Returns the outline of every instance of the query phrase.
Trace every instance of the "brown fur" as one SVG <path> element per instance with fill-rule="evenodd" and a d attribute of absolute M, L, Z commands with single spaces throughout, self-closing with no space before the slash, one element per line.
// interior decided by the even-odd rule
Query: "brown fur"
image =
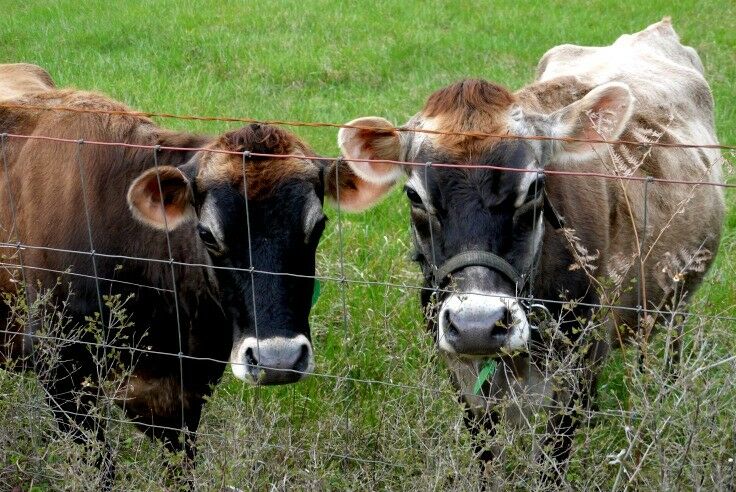
<path fill-rule="evenodd" d="M 242 156 L 190 150 L 160 150 L 155 161 L 153 149 L 9 138 L 4 141 L 0 169 L 0 241 L 82 252 L 97 251 L 94 266 L 89 254 L 27 248 L 21 251 L 2 247 L 3 262 L 12 265 L 0 270 L 0 292 L 14 294 L 21 271 L 11 266 L 22 264 L 31 299 L 37 286 L 49 288 L 57 284 L 53 302 L 59 304 L 70 298 L 67 310 L 75 314 L 74 322 L 83 322 L 83 316 L 97 310 L 96 273 L 102 294 L 112 291 L 133 296 L 126 308 L 133 324 L 126 340 L 137 345 L 144 336 L 146 348 L 175 355 L 179 351 L 177 331 L 181 330 L 182 352 L 195 358 L 182 360 L 185 387 L 181 389 L 178 358 L 136 354 L 133 375 L 119 398 L 129 417 L 138 422 L 180 428 L 182 405 L 189 430 L 197 430 L 201 405 L 224 371 L 224 364 L 210 361 L 227 361 L 232 342 L 232 327 L 218 302 L 211 271 L 205 268 L 171 267 L 170 263 L 121 259 L 125 257 L 167 260 L 169 239 L 175 260 L 206 265 L 210 261 L 203 244 L 197 238 L 194 222 L 185 224 L 166 235 L 133 219 L 126 201 L 129 185 L 143 172 L 157 165 L 179 166 L 198 156 L 198 190 L 229 180 L 235 186 L 242 184 Z M 312 154 L 310 149 L 295 137 L 273 126 L 253 125 L 215 138 L 165 130 L 143 116 L 0 108 L 0 132 L 26 135 L 180 148 L 208 148 L 242 152 Z M 283 181 L 309 174 L 316 180 L 320 170 L 306 159 L 274 159 L 255 157 L 246 163 L 249 197 L 260 197 Z M 28 91 L 9 102 L 18 105 L 85 108 L 128 112 L 127 106 L 96 93 L 68 89 L 48 91 Z M 71 343 L 63 358 L 76 368 L 69 376 L 50 383 L 49 395 L 85 391 L 84 377 L 97 372 L 85 346 Z M 0 338 L 0 362 L 29 354 L 23 345 L 24 325 L 7 323 L 19 336 L 4 333 Z M 165 438 L 171 447 L 179 446 L 178 432 L 148 430 L 149 434 Z M 58 403 L 66 411 L 77 412 L 76 402 L 61 398 Z M 146 289 L 146 285 L 172 292 L 175 284 L 177 291 L 176 304 L 172 294 Z M 9 308 L 0 304 L 0 316 L 9 317 Z M 92 230 L 93 246 L 89 243 L 88 228 Z M 77 276 L 61 274 L 70 268 Z M 132 284 L 112 283 L 111 278 Z M 0 88 L 5 83 L 0 71 Z M 123 357 L 134 357 L 123 350 Z"/>
<path fill-rule="evenodd" d="M 228 182 L 239 188 L 243 188 L 243 174 L 245 168 L 245 174 L 248 197 L 252 199 L 265 198 L 283 182 L 289 179 L 310 178 L 317 179 L 318 168 L 299 157 L 279 158 L 270 159 L 262 156 L 247 157 L 244 166 L 243 157 L 239 155 L 211 152 L 206 152 L 200 161 L 197 181 L 205 186 Z M 293 135 L 278 127 L 256 124 L 252 124 L 244 128 L 226 133 L 208 148 L 237 152 L 249 151 L 253 153 L 283 155 L 314 156 L 313 151 L 304 143 Z"/>
<path fill-rule="evenodd" d="M 398 160 L 398 146 L 395 139 L 396 132 L 393 128 L 387 129 L 382 129 L 377 127 L 376 129 L 366 129 L 364 128 L 356 130 L 357 137 L 362 143 L 362 153 L 358 155 L 369 155 L 375 159 Z M 372 166 L 380 165 L 380 163 L 371 163 Z"/>
<path fill-rule="evenodd" d="M 492 134 L 505 133 L 506 121 L 505 115 L 515 100 L 515 96 L 502 86 L 477 79 L 467 79 L 438 90 L 429 97 L 422 112 L 427 119 L 434 119 L 433 128 L 445 132 L 479 132 Z M 483 138 L 458 135 L 442 135 L 435 136 L 437 144 L 452 155 L 458 157 L 480 152 L 499 139 Z"/>

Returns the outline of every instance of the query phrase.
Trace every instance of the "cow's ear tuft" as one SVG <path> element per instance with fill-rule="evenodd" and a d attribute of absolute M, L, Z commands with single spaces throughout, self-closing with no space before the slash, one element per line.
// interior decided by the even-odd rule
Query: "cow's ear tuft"
<path fill-rule="evenodd" d="M 133 181 L 129 188 L 127 196 L 128 205 L 133 216 L 142 223 L 161 230 L 173 230 L 196 215 L 192 203 L 192 190 L 188 180 L 182 171 L 175 167 L 169 166 L 160 166 L 145 171 Z"/>
<path fill-rule="evenodd" d="M 380 184 L 365 180 L 345 161 L 339 160 L 327 166 L 325 174 L 325 196 L 347 212 L 359 212 L 367 209 L 378 203 L 393 188 L 393 182 Z"/>

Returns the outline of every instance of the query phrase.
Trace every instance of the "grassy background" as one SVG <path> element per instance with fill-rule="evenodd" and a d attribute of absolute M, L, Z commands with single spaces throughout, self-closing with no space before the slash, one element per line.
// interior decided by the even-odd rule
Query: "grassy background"
<path fill-rule="evenodd" d="M 562 43 L 589 45 L 610 44 L 619 34 L 637 31 L 669 14 L 683 41 L 699 51 L 715 96 L 718 133 L 723 143 L 736 144 L 736 3 L 656 0 L 639 5 L 606 1 L 392 2 L 285 1 L 273 2 L 166 1 L 104 2 L 0 1 L 0 62 L 32 61 L 47 69 L 59 86 L 98 90 L 144 111 L 311 121 L 345 122 L 357 116 L 378 114 L 401 124 L 419 109 L 430 92 L 463 77 L 484 77 L 515 89 L 532 80 L 537 61 L 547 49 Z M 318 373 L 387 382 L 399 387 L 318 376 L 293 387 L 261 389 L 246 388 L 228 376 L 207 408 L 202 427 L 202 453 L 196 474 L 206 490 L 224 483 L 247 488 L 459 488 L 473 488 L 475 475 L 466 435 L 444 371 L 423 328 L 416 291 L 409 288 L 350 286 L 345 290 L 346 317 L 339 285 L 323 283 L 323 294 L 313 313 L 313 334 Z M 333 208 L 327 212 L 331 220 L 319 253 L 319 274 L 339 275 L 338 221 L 342 225 L 346 276 L 351 278 L 418 285 L 420 273 L 409 261 L 408 209 L 398 190 L 370 213 L 339 218 Z M 5 456 L 18 471 L 6 476 L 54 489 L 65 483 L 64 473 L 42 473 L 38 462 L 50 457 L 59 461 L 55 469 L 87 470 L 84 455 L 52 441 L 39 448 L 18 443 Z M 162 486 L 159 450 L 126 427 L 120 428 L 120 486 L 156 489 Z M 701 307 L 711 313 L 732 313 L 735 215 L 731 206 L 717 269 L 701 295 Z M 319 153 L 336 155 L 335 129 L 295 128 Z M 624 385 L 618 370 L 626 361 L 613 361 L 603 382 L 603 402 L 615 402 Z M 234 125 L 165 120 L 159 122 L 171 128 L 217 133 Z M 614 448 L 623 431 L 603 425 L 597 445 Z M 7 395 L 13 384 L 26 388 L 33 404 L 32 381 L 3 374 Z M 2 428 L 24 416 L 1 404 Z M 612 484 L 601 477 L 604 489 Z M 405 389 L 402 384 L 426 389 Z"/>

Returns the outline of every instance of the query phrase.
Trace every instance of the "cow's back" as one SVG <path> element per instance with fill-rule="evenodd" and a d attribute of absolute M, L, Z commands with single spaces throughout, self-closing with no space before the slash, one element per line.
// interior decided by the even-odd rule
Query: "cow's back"
<path fill-rule="evenodd" d="M 47 71 L 36 65 L 23 63 L 16 64 L 0 64 L 0 102 L 13 100 L 26 95 L 51 90 L 56 86 Z"/>
<path fill-rule="evenodd" d="M 625 288 L 631 278 L 639 277 L 639 252 L 637 242 L 641 243 L 645 274 L 644 284 L 647 306 L 659 305 L 665 293 L 670 293 L 676 283 L 678 292 L 690 295 L 700 282 L 718 247 L 725 207 L 722 188 L 713 186 L 674 184 L 615 179 L 561 177 L 550 179 L 550 186 L 570 225 L 585 242 L 596 245 L 600 255 L 600 269 L 595 273 L 613 280 L 615 288 L 623 287 L 619 303 L 633 308 L 639 301 L 637 289 Z M 681 45 L 670 21 L 666 19 L 636 34 L 622 36 L 610 47 L 559 46 L 547 52 L 540 63 L 537 81 L 516 94 L 534 110 L 550 113 L 578 99 L 597 86 L 614 81 L 626 83 L 635 97 L 634 112 L 620 140 L 672 144 L 717 144 L 711 91 L 703 75 L 703 68 L 695 49 Z M 721 183 L 722 157 L 718 149 L 623 145 L 606 146 L 594 159 L 560 163 L 550 162 L 550 169 L 648 177 L 665 180 Z M 636 318 L 635 310 L 622 313 L 623 320 L 633 325 Z M 581 190 L 595 197 L 579 207 Z M 685 275 L 676 274 L 684 268 Z"/>

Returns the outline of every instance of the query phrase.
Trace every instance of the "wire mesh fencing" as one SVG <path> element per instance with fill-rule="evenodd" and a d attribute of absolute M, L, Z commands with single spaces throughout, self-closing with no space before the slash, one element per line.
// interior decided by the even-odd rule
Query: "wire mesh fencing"
<path fill-rule="evenodd" d="M 2 267 L 15 290 L 3 293 L 8 322 L 0 330 L 6 347 L 12 345 L 23 355 L 13 368 L 0 372 L 1 457 L 0 482 L 5 487 L 98 489 L 101 470 L 116 466 L 116 484 L 135 489 L 174 488 L 183 474 L 187 485 L 203 490 L 222 489 L 475 489 L 484 483 L 505 488 L 646 489 L 651 487 L 725 489 L 733 485 L 736 438 L 734 328 L 731 233 L 723 234 L 718 260 L 694 299 L 680 287 L 688 273 L 702 273 L 716 251 L 673 251 L 671 257 L 652 258 L 661 231 L 648 226 L 648 200 L 668 196 L 667 187 L 678 187 L 681 199 L 670 208 L 673 218 L 695 204 L 693 190 L 736 187 L 701 175 L 687 181 L 652 178 L 630 169 L 593 173 L 504 167 L 479 163 L 463 163 L 463 167 L 606 180 L 643 194 L 643 226 L 636 257 L 626 259 L 608 279 L 589 269 L 592 252 L 568 229 L 565 233 L 577 264 L 600 294 L 599 303 L 576 299 L 535 297 L 532 292 L 493 297 L 558 307 L 560 320 L 546 320 L 551 328 L 581 305 L 596 313 L 573 338 L 553 328 L 537 343 L 541 360 L 525 360 L 542 374 L 529 391 L 513 384 L 502 398 L 490 393 L 476 372 L 477 388 L 463 386 L 447 376 L 454 361 L 442 359 L 424 316 L 437 317 L 433 306 L 422 312 L 420 293 L 470 295 L 450 285 L 427 286 L 409 260 L 409 229 L 403 225 L 385 231 L 358 217 L 348 219 L 338 205 L 318 251 L 316 276 L 244 266 L 220 266 L 208 261 L 188 261 L 168 224 L 160 234 L 163 254 L 144 257 L 98 247 L 99 234 L 113 234 L 115 223 L 106 231 L 94 230 L 102 211 L 91 208 L 86 197 L 104 193 L 104 182 L 85 181 L 88 148 L 122 148 L 151 154 L 155 169 L 166 164 L 162 152 L 227 154 L 242 158 L 244 195 L 248 196 L 247 160 L 259 157 L 277 161 L 305 157 L 301 155 L 155 145 L 2 133 L 0 155 L 5 176 L 3 199 L 13 223 L 3 224 Z M 220 366 L 249 363 L 192 354 L 192 338 L 182 320 L 191 318 L 192 305 L 182 305 L 181 281 L 222 269 L 254 277 L 299 278 L 322 282 L 324 293 L 309 315 L 316 362 L 315 370 L 267 368 L 310 376 L 298 384 L 276 388 L 245 385 L 228 374 L 206 398 L 201 425 L 192 427 L 188 377 L 206 385 L 190 368 L 200 363 Z M 84 209 L 72 211 L 80 248 L 63 247 L 54 241 L 21 241 L 18 214 L 34 204 L 22 182 L 10 182 L 10 143 L 34 140 L 51 147 L 73 146 L 74 162 L 58 162 L 77 168 Z M 169 297 L 178 326 L 174 338 L 155 349 L 149 344 L 157 326 L 135 331 L 136 292 Z M 630 341 L 604 362 L 596 390 L 586 387 L 591 342 L 603 336 L 618 313 L 634 313 L 638 325 L 620 336 Z M 547 473 L 560 465 L 553 446 L 545 446 L 553 416 L 573 412 L 580 423 L 561 484 L 549 482 Z M 173 398 L 179 410 L 164 423 L 146 419 L 146 409 L 135 409 L 135 425 L 149 435 L 165 438 L 163 444 L 134 431 L 128 411 L 135 390 L 157 395 L 152 401 Z M 512 417 L 516 424 L 467 430 L 458 397 L 469 405 Z M 649 302 L 638 271 L 646 261 L 655 262 L 672 293 L 665 302 Z M 736 146 L 593 140 L 610 146 L 717 148 L 725 153 L 721 164 L 729 173 Z M 595 398 L 566 405 L 541 397 L 548 387 L 564 388 L 569 394 L 594 391 Z M 154 356 L 175 366 L 175 374 L 136 374 L 141 358 Z M 258 310 L 260 293 L 252 288 L 241 302 L 251 308 L 258 356 L 259 326 L 270 313 Z M 322 157 L 323 162 L 357 161 L 420 167 L 459 167 L 455 164 Z M 149 284 L 126 280 L 124 271 L 151 268 L 164 273 Z M 75 380 L 75 357 L 93 361 L 94 371 L 77 386 L 62 383 Z M 49 268 L 39 259 L 61 254 L 70 261 L 67 269 Z M 120 115 L 114 111 L 39 106 L 30 109 Z M 247 199 L 243 224 L 252 260 L 251 212 Z M 196 465 L 175 439 L 197 441 Z M 490 449 L 497 457 L 480 472 L 475 455 Z M 469 133 L 465 136 L 515 139 L 551 138 Z M 77 292 L 74 279 L 92 280 L 93 292 Z M 345 125 L 280 121 L 269 123 L 336 128 Z M 515 379 L 513 361 L 495 377 Z M 182 117 L 174 115 L 134 112 L 128 116 Z M 245 118 L 204 118 L 230 122 L 253 122 Z M 157 186 L 161 196 L 167 183 L 159 176 Z M 92 274 L 74 270 L 84 261 Z M 622 303 L 633 291 L 637 305 Z"/>

